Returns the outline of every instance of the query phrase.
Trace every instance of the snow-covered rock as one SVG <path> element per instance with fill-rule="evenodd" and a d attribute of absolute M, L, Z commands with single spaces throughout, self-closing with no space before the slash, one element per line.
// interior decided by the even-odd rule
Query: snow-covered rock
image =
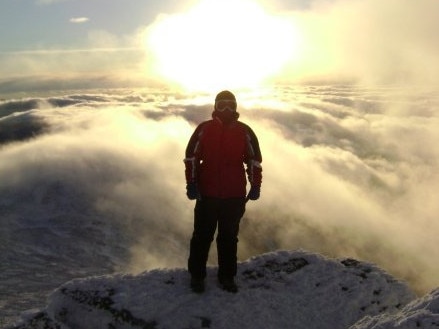
<path fill-rule="evenodd" d="M 392 327 L 390 323 L 400 322 L 402 315 L 407 322 L 412 314 L 421 314 L 428 311 L 431 319 L 438 316 L 438 292 L 417 301 L 406 284 L 397 280 L 375 265 L 351 259 L 330 259 L 320 255 L 302 251 L 279 251 L 258 256 L 239 264 L 237 279 L 240 291 L 235 294 L 223 291 L 217 285 L 215 267 L 209 268 L 206 283 L 206 291 L 202 294 L 194 294 L 189 287 L 189 276 L 185 269 L 169 269 L 155 270 L 136 275 L 121 274 L 73 280 L 59 287 L 50 297 L 46 309 L 27 316 L 14 329 L 39 328 L 84 329 L 115 328 L 229 328 L 243 328 L 348 329 L 378 328 L 378 323 L 387 323 L 383 328 L 416 328 L 412 326 Z M 422 326 L 430 320 L 419 320 Z"/>
<path fill-rule="evenodd" d="M 401 311 L 394 314 L 384 314 L 373 317 L 366 317 L 351 328 L 352 329 L 404 329 L 427 328 L 439 328 L 439 289 L 434 290 L 434 291 L 419 299 L 415 300 L 404 307 Z"/>

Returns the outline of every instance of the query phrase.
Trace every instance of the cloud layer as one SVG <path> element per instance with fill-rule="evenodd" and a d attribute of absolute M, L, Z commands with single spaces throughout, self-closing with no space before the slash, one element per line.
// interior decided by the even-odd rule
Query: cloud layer
<path fill-rule="evenodd" d="M 371 88 L 322 86 L 273 89 L 264 97 L 250 93 L 238 94 L 242 121 L 251 125 L 259 137 L 264 159 L 264 177 L 261 200 L 249 203 L 241 225 L 240 254 L 241 260 L 268 250 L 305 248 L 333 256 L 354 257 L 377 263 L 397 276 L 407 279 L 417 291 L 423 292 L 437 286 L 437 258 L 439 254 L 436 241 L 438 205 L 437 196 L 439 151 L 435 143 L 438 139 L 438 102 L 432 90 Z M 187 141 L 196 123 L 210 117 L 212 97 L 204 95 L 181 95 L 165 91 L 121 91 L 102 94 L 76 94 L 1 103 L 0 130 L 3 134 L 0 149 L 1 206 L 12 223 L 33 222 L 56 233 L 76 234 L 64 218 L 70 218 L 101 232 L 91 240 L 86 236 L 77 235 L 77 246 L 110 258 L 114 267 L 136 271 L 157 267 L 185 267 L 192 224 L 193 202 L 186 200 L 182 158 Z M 215 250 L 213 246 L 210 260 L 215 263 Z M 24 243 L 37 243 L 24 239 Z"/>
<path fill-rule="evenodd" d="M 293 10 L 290 18 L 295 21 L 302 34 L 302 48 L 297 51 L 301 54 L 301 60 L 291 63 L 289 77 L 310 78 L 340 78 L 353 79 L 369 83 L 415 83 L 419 84 L 438 83 L 437 76 L 439 67 L 435 59 L 439 53 L 437 30 L 438 24 L 437 14 L 439 5 L 435 0 L 427 0 L 416 3 L 408 1 L 388 1 L 384 3 L 376 0 L 358 1 L 337 0 L 339 1 L 314 1 L 309 9 L 301 11 Z"/>

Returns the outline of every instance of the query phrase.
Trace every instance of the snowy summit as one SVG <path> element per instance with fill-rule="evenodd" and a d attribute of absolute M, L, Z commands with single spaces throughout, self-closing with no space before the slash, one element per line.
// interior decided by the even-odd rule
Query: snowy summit
<path fill-rule="evenodd" d="M 16 324 L 15 329 L 38 328 L 86 329 L 113 328 L 226 328 L 230 329 L 255 328 L 336 329 L 439 328 L 439 289 L 418 300 L 406 284 L 397 280 L 375 265 L 351 259 L 329 259 L 317 254 L 301 251 L 280 251 L 261 255 L 239 264 L 237 280 L 240 290 L 235 294 L 223 291 L 217 285 L 216 268 L 209 267 L 206 290 L 203 294 L 194 294 L 189 287 L 189 276 L 185 269 L 166 269 L 149 271 L 138 275 L 128 275 L 122 274 L 73 280 L 61 286 L 51 294 L 47 307 L 43 310 L 24 313 L 20 324 Z"/>

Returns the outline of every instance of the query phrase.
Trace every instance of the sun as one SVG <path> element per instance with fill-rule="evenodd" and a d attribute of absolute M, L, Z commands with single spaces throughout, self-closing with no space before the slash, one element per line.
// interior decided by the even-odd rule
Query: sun
<path fill-rule="evenodd" d="M 281 17 L 268 14 L 263 7 L 254 1 L 244 0 L 204 0 L 199 2 L 185 13 L 159 17 L 155 23 L 146 30 L 145 41 L 146 52 L 150 62 L 150 66 L 156 74 L 169 81 L 175 82 L 187 89 L 198 90 L 211 90 L 225 87 L 230 88 L 245 88 L 259 85 L 265 80 L 279 73 L 286 62 L 294 58 L 295 52 L 299 47 L 299 39 L 297 31 L 291 21 Z"/>

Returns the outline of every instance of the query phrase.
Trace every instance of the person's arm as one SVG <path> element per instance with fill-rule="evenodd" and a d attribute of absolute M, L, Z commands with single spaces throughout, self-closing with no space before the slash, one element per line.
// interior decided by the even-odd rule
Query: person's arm
<path fill-rule="evenodd" d="M 185 175 L 187 183 L 192 183 L 196 182 L 197 170 L 199 163 L 199 151 L 200 139 L 202 135 L 203 127 L 204 124 L 200 124 L 195 130 L 190 139 L 186 148 L 184 161 L 185 165 Z"/>
<path fill-rule="evenodd" d="M 184 161 L 185 165 L 185 170 L 186 186 L 187 194 L 188 198 L 192 200 L 200 198 L 197 182 L 197 177 L 198 167 L 200 163 L 199 155 L 200 149 L 200 139 L 202 135 L 203 129 L 204 124 L 200 124 L 196 129 L 192 135 L 190 139 L 186 148 Z"/>
<path fill-rule="evenodd" d="M 247 152 L 245 161 L 247 166 L 246 173 L 247 171 L 248 180 L 251 186 L 249 194 L 247 198 L 253 200 L 255 200 L 259 198 L 261 184 L 262 182 L 262 156 L 258 140 L 255 134 L 251 128 L 247 126 Z"/>

